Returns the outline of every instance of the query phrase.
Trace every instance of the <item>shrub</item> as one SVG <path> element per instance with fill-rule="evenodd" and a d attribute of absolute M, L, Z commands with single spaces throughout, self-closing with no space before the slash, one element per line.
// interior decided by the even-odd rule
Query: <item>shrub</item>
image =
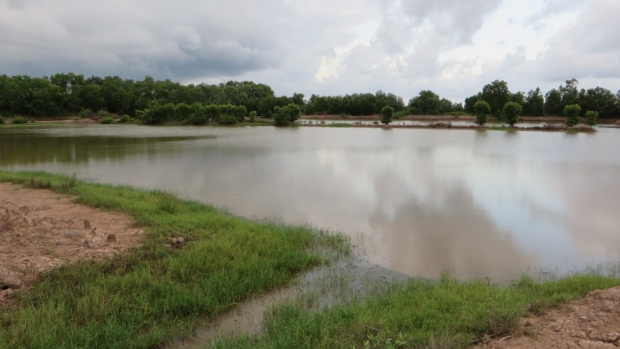
<path fill-rule="evenodd" d="M 577 104 L 572 104 L 574 105 L 569 105 L 565 106 L 564 111 L 565 116 L 566 114 L 566 120 L 565 124 L 570 127 L 577 125 L 579 122 L 579 114 L 581 111 L 581 107 Z"/>
<path fill-rule="evenodd" d="M 411 115 L 410 109 L 406 108 L 402 110 L 397 112 L 393 113 L 393 118 L 398 119 L 402 118 L 403 117 Z"/>
<path fill-rule="evenodd" d="M 476 118 L 475 123 L 479 125 L 483 125 L 486 124 L 488 116 L 491 112 L 491 108 L 489 104 L 485 101 L 479 100 L 474 105 L 474 110 L 476 114 Z"/>
<path fill-rule="evenodd" d="M 522 106 L 518 103 L 514 102 L 508 102 L 504 105 L 503 112 L 505 120 L 511 127 L 515 125 L 514 124 L 519 122 L 519 118 L 521 114 L 522 110 Z"/>
<path fill-rule="evenodd" d="M 393 108 L 389 106 L 386 106 L 381 109 L 381 113 L 382 117 L 381 122 L 386 125 L 392 122 L 392 118 L 394 113 L 394 109 Z"/>
<path fill-rule="evenodd" d="M 1 115 L 0 118 L 0 124 L 5 124 L 5 120 Z"/>
<path fill-rule="evenodd" d="M 109 117 L 110 115 L 110 113 L 106 110 L 100 109 L 97 113 L 98 116 L 102 117 L 106 118 L 104 117 Z"/>
<path fill-rule="evenodd" d="M 218 123 L 226 125 L 230 125 L 235 124 L 239 121 L 238 120 L 234 115 L 228 114 L 220 114 L 218 118 Z"/>
<path fill-rule="evenodd" d="M 189 105 L 185 103 L 180 103 L 175 105 L 174 110 L 174 116 L 173 116 L 175 120 L 187 120 L 191 118 L 192 110 L 193 108 Z"/>
<path fill-rule="evenodd" d="M 288 125 L 294 122 L 299 119 L 301 112 L 300 107 L 296 104 L 290 104 L 283 107 L 277 107 L 279 106 L 274 107 L 274 113 L 273 117 L 276 125 L 279 126 L 283 126 Z"/>
<path fill-rule="evenodd" d="M 119 123 L 128 123 L 133 121 L 133 119 L 128 115 L 124 115 L 120 118 Z"/>
<path fill-rule="evenodd" d="M 24 124 L 28 122 L 28 121 L 25 117 L 19 116 L 17 116 L 13 118 L 12 123 L 15 124 Z"/>
<path fill-rule="evenodd" d="M 590 126 L 593 126 L 597 124 L 597 122 L 599 115 L 597 111 L 589 111 L 585 113 L 586 120 L 586 124 Z"/>
<path fill-rule="evenodd" d="M 378 125 L 379 123 L 379 122 L 375 120 L 374 122 L 373 120 L 373 124 Z"/>
<path fill-rule="evenodd" d="M 110 124 L 114 123 L 114 119 L 110 116 L 106 117 L 105 117 L 99 122 L 102 124 Z"/>
<path fill-rule="evenodd" d="M 80 117 L 84 118 L 92 116 L 93 114 L 92 110 L 88 109 L 82 108 L 79 113 L 78 113 Z"/>
<path fill-rule="evenodd" d="M 256 120 L 257 112 L 255 111 L 251 111 L 249 114 L 249 122 L 254 123 Z"/>

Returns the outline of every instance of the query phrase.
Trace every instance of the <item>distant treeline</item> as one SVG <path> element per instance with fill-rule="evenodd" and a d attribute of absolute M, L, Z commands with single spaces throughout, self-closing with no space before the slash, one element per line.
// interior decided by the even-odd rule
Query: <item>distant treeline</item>
<path fill-rule="evenodd" d="M 204 84 L 194 85 L 183 85 L 169 80 L 159 81 L 149 77 L 139 81 L 112 76 L 86 78 L 81 74 L 68 73 L 39 78 L 26 76 L 0 76 L 0 115 L 61 116 L 103 110 L 111 113 L 135 115 L 148 111 L 152 114 L 141 114 L 142 117 L 157 119 L 159 111 L 166 115 L 178 118 L 176 112 L 169 111 L 171 105 L 185 104 L 193 110 L 197 124 L 216 118 L 211 105 L 226 105 L 245 107 L 245 113 L 256 111 L 259 116 L 272 117 L 277 106 L 281 108 L 292 104 L 297 105 L 303 114 L 325 114 L 354 116 L 379 114 L 383 107 L 389 106 L 394 109 L 396 117 L 408 115 L 434 115 L 474 113 L 473 106 L 479 99 L 489 103 L 493 115 L 501 117 L 503 107 L 509 100 L 521 104 L 524 116 L 562 115 L 565 105 L 580 104 L 583 115 L 586 111 L 598 111 L 601 118 L 620 117 L 620 90 L 617 95 L 604 88 L 578 89 L 578 82 L 575 78 L 544 94 L 537 88 L 526 93 L 510 91 L 506 82 L 497 80 L 485 85 L 481 92 L 465 99 L 464 103 L 454 103 L 428 90 L 423 90 L 405 104 L 402 98 L 382 91 L 341 96 L 325 96 L 313 95 L 306 99 L 302 93 L 295 93 L 291 96 L 276 96 L 270 86 L 247 81 L 241 82 L 232 81 L 215 85 Z M 225 115 L 235 115 L 240 112 L 226 111 Z M 201 105 L 206 108 L 203 113 L 197 105 Z M 187 121 L 188 115 L 182 118 Z"/>

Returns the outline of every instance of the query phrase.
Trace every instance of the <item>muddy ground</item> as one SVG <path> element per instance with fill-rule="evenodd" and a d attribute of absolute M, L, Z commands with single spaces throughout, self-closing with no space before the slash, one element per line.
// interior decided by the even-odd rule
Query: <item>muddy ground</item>
<path fill-rule="evenodd" d="M 132 219 L 124 214 L 102 211 L 74 203 L 71 197 L 57 194 L 47 190 L 22 188 L 18 185 L 0 182 L 0 306 L 8 304 L 9 300 L 7 296 L 19 289 L 26 289 L 38 274 L 67 263 L 83 260 L 102 260 L 139 245 L 144 241 L 144 231 L 132 226 Z M 592 292 L 582 299 L 542 314 L 522 319 L 516 332 L 502 338 L 486 338 L 477 344 L 477 348 L 517 349 L 536 348 L 620 348 L 620 287 L 610 289 Z"/>
<path fill-rule="evenodd" d="M 605 348 L 614 349 L 620 346 L 620 286 L 607 290 L 598 290 L 590 293 L 582 299 L 570 303 L 557 309 L 550 310 L 544 314 L 521 319 L 518 331 L 514 335 L 493 339 L 487 338 L 476 348 L 517 349 L 542 348 L 559 348 L 563 349 L 572 348 Z"/>
<path fill-rule="evenodd" d="M 141 244 L 144 239 L 142 229 L 132 227 L 132 219 L 124 214 L 102 211 L 74 203 L 71 197 L 60 195 L 47 190 L 22 188 L 21 186 L 7 183 L 0 183 L 0 305 L 7 303 L 8 295 L 16 290 L 28 287 L 29 283 L 40 273 L 62 265 L 80 260 L 102 260 Z"/>

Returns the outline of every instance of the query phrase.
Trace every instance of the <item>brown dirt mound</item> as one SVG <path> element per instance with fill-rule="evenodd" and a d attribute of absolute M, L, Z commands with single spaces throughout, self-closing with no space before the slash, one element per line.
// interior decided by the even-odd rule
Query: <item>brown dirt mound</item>
<path fill-rule="evenodd" d="M 7 296 L 17 289 L 24 288 L 40 273 L 78 260 L 102 260 L 140 244 L 144 241 L 143 230 L 132 227 L 132 219 L 124 214 L 102 211 L 74 203 L 71 197 L 57 194 L 47 190 L 23 188 L 17 185 L 6 183 L 0 183 L 0 305 L 7 303 Z"/>
<path fill-rule="evenodd" d="M 485 337 L 484 342 L 476 347 L 481 348 L 495 348 L 499 349 L 510 348 L 518 349 L 535 348 L 615 348 L 620 347 L 620 286 L 607 290 L 599 290 L 591 292 L 584 298 L 573 302 L 558 309 L 554 309 L 543 315 L 525 318 L 520 321 L 518 333 L 512 336 L 492 340 Z"/>

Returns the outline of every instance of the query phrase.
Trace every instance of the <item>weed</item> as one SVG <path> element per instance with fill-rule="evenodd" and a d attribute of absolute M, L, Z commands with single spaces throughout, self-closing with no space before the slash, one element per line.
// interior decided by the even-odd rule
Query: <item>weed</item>
<path fill-rule="evenodd" d="M 106 117 L 105 117 L 99 122 L 102 124 L 110 124 L 114 123 L 114 119 L 110 116 Z"/>
<path fill-rule="evenodd" d="M 13 118 L 12 123 L 15 124 L 24 124 L 28 122 L 28 121 L 25 117 L 19 116 L 17 116 Z"/>

